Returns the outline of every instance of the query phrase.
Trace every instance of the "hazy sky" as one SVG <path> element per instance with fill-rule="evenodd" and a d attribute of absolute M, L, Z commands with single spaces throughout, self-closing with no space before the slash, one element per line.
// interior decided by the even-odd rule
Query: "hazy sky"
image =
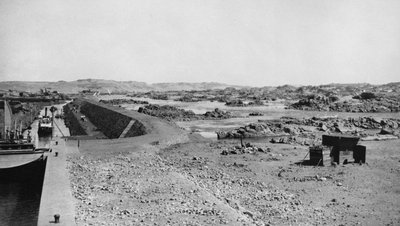
<path fill-rule="evenodd" d="M 239 0 L 108 0 L 0 0 L 0 81 L 9 80 L 53 81 L 92 78 L 141 81 L 150 83 L 161 82 L 197 82 L 210 81 L 257 86 L 292 84 L 356 83 L 365 82 L 377 84 L 400 81 L 400 0 L 374 0 Z"/>

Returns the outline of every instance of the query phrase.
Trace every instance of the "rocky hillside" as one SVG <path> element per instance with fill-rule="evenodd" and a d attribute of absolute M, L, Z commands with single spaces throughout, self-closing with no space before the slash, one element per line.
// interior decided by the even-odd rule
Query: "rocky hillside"
<path fill-rule="evenodd" d="M 196 83 L 160 83 L 148 84 L 143 82 L 129 81 L 120 81 L 96 79 L 81 79 L 79 80 L 67 82 L 68 81 L 46 82 L 47 81 L 39 82 L 17 81 L 6 81 L 0 82 L 0 90 L 10 90 L 36 92 L 42 89 L 55 90 L 61 93 L 65 93 L 69 94 L 74 93 L 78 93 L 84 91 L 99 91 L 102 93 L 109 93 L 107 92 L 115 93 L 138 92 L 143 92 L 155 90 L 159 91 L 182 90 L 196 90 L 219 89 L 223 89 L 227 87 L 236 87 L 230 85 L 219 83 L 210 82 Z"/>

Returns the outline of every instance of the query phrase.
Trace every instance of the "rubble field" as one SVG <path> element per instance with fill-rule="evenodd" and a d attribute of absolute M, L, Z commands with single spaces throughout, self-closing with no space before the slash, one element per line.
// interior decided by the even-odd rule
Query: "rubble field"
<path fill-rule="evenodd" d="M 139 145 L 130 152 L 119 153 L 114 151 L 99 153 L 81 150 L 81 154 L 69 157 L 69 167 L 74 197 L 76 198 L 76 221 L 78 225 L 400 225 L 400 170 L 399 166 L 400 156 L 396 147 L 400 144 L 400 140 L 390 140 L 383 143 L 374 141 L 362 142 L 367 148 L 367 164 L 352 164 L 321 167 L 298 165 L 306 156 L 309 147 L 295 144 L 252 143 L 250 148 L 235 154 L 223 155 L 224 151 L 236 150 L 241 142 L 237 140 L 211 141 L 196 135 L 190 135 L 183 139 Z"/>
<path fill-rule="evenodd" d="M 167 123 L 158 123 L 164 132 L 157 132 L 152 138 L 140 136 L 132 140 L 103 140 L 81 148 L 79 154 L 69 156 L 69 169 L 73 194 L 76 200 L 76 221 L 78 225 L 400 225 L 400 161 L 399 144 L 400 120 L 398 116 L 398 84 L 392 89 L 361 86 L 355 90 L 344 87 L 335 91 L 332 87 L 308 87 L 303 88 L 283 87 L 254 96 L 252 91 L 229 89 L 217 91 L 208 96 L 206 91 L 195 94 L 167 92 L 133 94 L 134 98 L 148 97 L 157 100 L 158 104 L 144 104 L 132 99 L 128 101 L 138 105 L 138 113 L 154 116 Z M 360 137 L 359 145 L 366 146 L 366 163 L 332 164 L 317 166 L 303 164 L 309 159 L 309 148 L 314 145 L 320 145 L 324 134 Z M 222 108 L 196 113 L 188 108 L 162 104 L 178 96 L 185 96 L 185 103 L 203 100 L 225 102 L 237 99 L 247 102 L 260 100 L 263 104 L 284 100 L 288 108 L 311 110 L 309 114 L 319 115 L 312 111 L 330 111 L 329 116 L 300 117 L 304 111 L 279 109 L 268 109 L 264 106 L 232 108 L 226 111 Z M 179 133 L 175 123 L 182 121 L 220 127 L 216 130 L 219 140 L 205 139 L 192 129 L 180 128 Z M 334 112 L 349 112 L 350 118 Z M 124 100 L 111 102 L 109 104 L 125 104 Z M 375 90 L 374 96 L 361 90 Z M 308 95 L 317 89 L 317 95 Z M 238 117 L 244 113 L 251 116 Z"/>

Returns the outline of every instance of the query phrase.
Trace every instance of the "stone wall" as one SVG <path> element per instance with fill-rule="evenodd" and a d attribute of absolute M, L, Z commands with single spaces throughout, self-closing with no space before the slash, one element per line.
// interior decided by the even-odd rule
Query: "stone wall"
<path fill-rule="evenodd" d="M 126 115 L 111 109 L 108 107 L 104 106 L 100 103 L 94 103 L 87 101 L 82 101 L 80 108 L 81 113 L 82 113 L 106 136 L 111 139 L 119 138 L 119 137 L 132 119 L 136 121 L 124 137 L 131 137 L 138 136 L 146 134 L 146 129 L 142 123 Z"/>
<path fill-rule="evenodd" d="M 79 121 L 73 112 L 74 111 L 73 106 L 72 104 L 67 104 L 63 107 L 64 115 L 65 118 L 64 118 L 66 126 L 68 127 L 70 131 L 70 135 L 73 136 L 88 135 L 82 127 Z"/>

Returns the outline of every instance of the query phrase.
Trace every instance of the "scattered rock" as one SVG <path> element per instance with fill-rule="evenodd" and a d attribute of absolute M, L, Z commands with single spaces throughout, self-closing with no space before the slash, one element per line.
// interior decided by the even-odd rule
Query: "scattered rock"
<path fill-rule="evenodd" d="M 395 132 L 393 130 L 386 128 L 382 128 L 379 134 L 383 134 L 384 135 L 388 134 L 392 134 Z"/>

